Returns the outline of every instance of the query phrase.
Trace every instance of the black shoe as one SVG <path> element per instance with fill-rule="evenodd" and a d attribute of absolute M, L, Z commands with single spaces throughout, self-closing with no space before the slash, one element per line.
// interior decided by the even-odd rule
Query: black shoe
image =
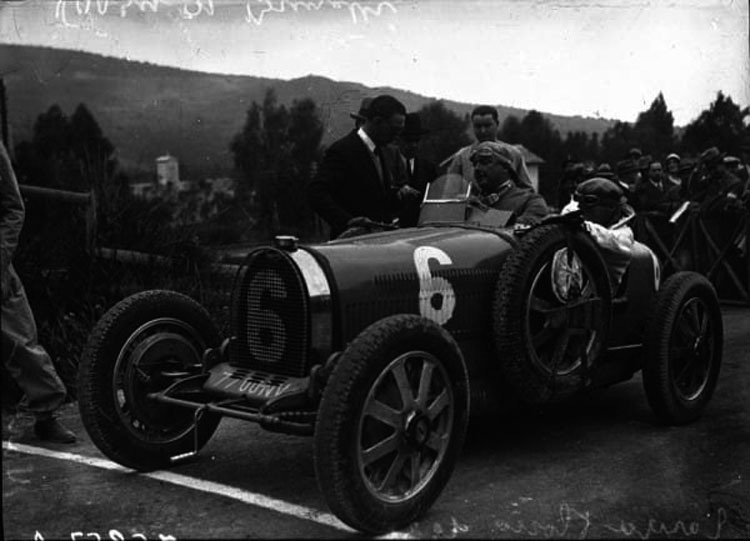
<path fill-rule="evenodd" d="M 52 419 L 37 420 L 34 425 L 34 431 L 37 437 L 42 440 L 55 443 L 76 443 L 76 435 L 71 431 L 65 427 L 55 419 L 51 418 Z"/>

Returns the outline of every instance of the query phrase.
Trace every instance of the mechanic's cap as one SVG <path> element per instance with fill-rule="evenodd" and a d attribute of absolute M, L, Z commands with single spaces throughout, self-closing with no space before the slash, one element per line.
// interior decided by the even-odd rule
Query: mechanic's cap
<path fill-rule="evenodd" d="M 709 166 L 713 166 L 721 163 L 724 156 L 717 147 L 710 147 L 704 151 L 701 155 L 699 159 L 700 163 Z"/>
<path fill-rule="evenodd" d="M 596 177 L 580 182 L 574 193 L 574 199 L 580 203 L 585 205 L 608 204 L 614 204 L 625 203 L 625 198 L 622 189 L 612 181 L 608 179 L 600 177 Z"/>
<path fill-rule="evenodd" d="M 497 159 L 510 169 L 513 169 L 513 156 L 509 148 L 504 145 L 494 141 L 486 141 L 478 144 L 472 152 L 469 159 L 474 163 L 478 159 L 484 157 L 492 157 Z"/>
<path fill-rule="evenodd" d="M 680 160 L 680 156 L 679 155 L 675 153 L 672 153 L 667 156 L 665 161 L 676 160 L 679 164 Z"/>
<path fill-rule="evenodd" d="M 606 162 L 600 164 L 597 168 L 595 176 L 603 178 L 612 179 L 614 178 L 614 173 L 610 165 Z"/>

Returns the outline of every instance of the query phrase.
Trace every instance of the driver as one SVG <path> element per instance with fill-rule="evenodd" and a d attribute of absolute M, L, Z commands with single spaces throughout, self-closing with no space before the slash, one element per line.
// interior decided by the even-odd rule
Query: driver
<path fill-rule="evenodd" d="M 634 210 L 627 204 L 623 190 L 611 180 L 599 177 L 595 177 L 580 183 L 573 194 L 573 201 L 563 209 L 562 214 L 581 210 L 587 229 L 601 249 L 603 257 L 608 267 L 613 290 L 616 291 L 627 269 L 637 245 L 650 251 L 647 247 L 636 241 L 629 223 L 635 216 Z"/>
<path fill-rule="evenodd" d="M 499 210 L 512 211 L 513 215 L 508 224 L 533 225 L 549 214 L 549 210 L 543 198 L 531 189 L 518 187 L 517 182 L 517 175 L 513 165 L 513 157 L 510 150 L 503 144 L 493 141 L 486 141 L 478 144 L 472 152 L 470 157 L 474 170 L 474 186 L 478 188 L 480 196 L 474 203 L 481 207 L 489 207 Z"/>

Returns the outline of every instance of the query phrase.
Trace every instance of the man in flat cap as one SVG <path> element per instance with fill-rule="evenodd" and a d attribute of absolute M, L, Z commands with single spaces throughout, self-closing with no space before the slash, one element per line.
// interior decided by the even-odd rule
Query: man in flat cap
<path fill-rule="evenodd" d="M 516 184 L 523 188 L 534 189 L 522 152 L 517 147 L 499 140 L 497 136 L 499 125 L 498 113 L 494 107 L 487 105 L 482 105 L 473 109 L 471 116 L 472 126 L 476 142 L 461 149 L 444 161 L 441 165 L 448 163 L 447 173 L 461 175 L 470 182 L 473 180 L 473 165 L 471 161 L 472 153 L 480 143 L 491 141 L 506 147 L 511 158 L 511 163 L 516 175 Z"/>
<path fill-rule="evenodd" d="M 536 223 L 549 214 L 549 210 L 543 198 L 531 189 L 519 187 L 512 154 L 505 144 L 494 141 L 487 141 L 477 144 L 471 153 L 470 158 L 474 172 L 474 184 L 479 192 L 479 204 L 499 210 L 514 212 L 507 225 L 520 224 L 530 225 Z"/>

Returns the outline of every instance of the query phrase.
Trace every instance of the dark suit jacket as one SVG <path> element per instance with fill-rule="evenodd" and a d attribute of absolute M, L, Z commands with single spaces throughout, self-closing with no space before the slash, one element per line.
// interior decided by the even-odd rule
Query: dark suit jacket
<path fill-rule="evenodd" d="M 347 222 L 354 217 L 363 216 L 379 222 L 389 222 L 396 216 L 397 210 L 396 191 L 404 180 L 399 172 L 403 172 L 403 164 L 399 164 L 400 156 L 395 148 L 389 147 L 384 150 L 386 165 L 390 172 L 391 181 L 386 187 L 381 180 L 368 148 L 354 130 L 331 145 L 325 153 L 317 175 L 310 183 L 307 190 L 308 200 L 311 206 L 331 227 L 331 238 L 335 238 L 345 230 Z"/>
<path fill-rule="evenodd" d="M 660 188 L 648 180 L 642 180 L 635 188 L 637 210 L 643 212 L 659 212 L 666 215 L 670 215 L 679 207 L 680 203 L 679 187 L 673 185 L 669 182 L 665 180 L 662 181 L 662 187 Z"/>
<path fill-rule="evenodd" d="M 426 188 L 427 184 L 431 182 L 437 178 L 438 174 L 437 166 L 432 162 L 417 156 L 414 162 L 414 172 L 409 172 L 408 167 L 408 163 L 406 164 L 407 180 L 408 184 L 420 192 L 420 196 L 416 199 L 405 201 L 399 215 L 399 225 L 402 227 L 411 227 L 417 224 L 421 204 Z"/>

